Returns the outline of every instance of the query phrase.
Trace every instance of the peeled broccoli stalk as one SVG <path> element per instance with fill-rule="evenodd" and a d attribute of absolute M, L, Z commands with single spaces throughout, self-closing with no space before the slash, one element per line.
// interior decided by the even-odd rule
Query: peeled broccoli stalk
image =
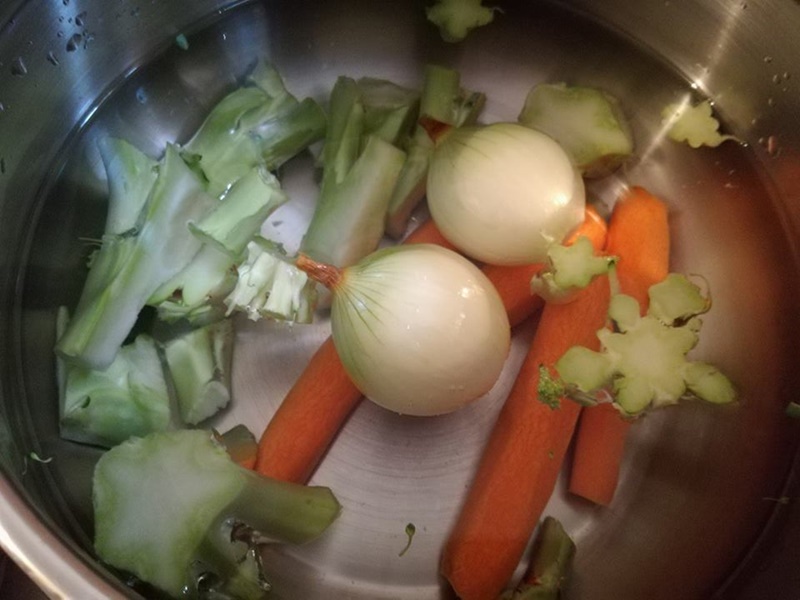
<path fill-rule="evenodd" d="M 713 117 L 713 111 L 710 101 L 706 100 L 695 105 L 691 105 L 688 101 L 672 104 L 665 107 L 662 112 L 662 123 L 666 130 L 669 138 L 677 142 L 685 142 L 693 148 L 704 146 L 715 147 L 728 140 L 738 140 L 734 135 L 724 135 L 719 132 L 720 122 Z"/>
<path fill-rule="evenodd" d="M 248 245 L 246 259 L 239 269 L 239 276 L 234 289 L 224 301 L 229 316 L 233 311 L 246 313 L 251 320 L 258 320 L 264 317 L 298 323 L 310 323 L 313 319 L 313 314 L 317 300 L 316 284 L 287 257 L 281 247 L 259 236 Z"/>
<path fill-rule="evenodd" d="M 444 41 L 452 43 L 463 41 L 472 29 L 489 24 L 494 19 L 494 9 L 482 6 L 482 0 L 437 0 L 434 4 L 426 9 L 426 15 L 428 20 L 439 28 L 440 35 Z"/>
<path fill-rule="evenodd" d="M 288 201 L 288 197 L 283 191 L 276 177 L 261 167 L 254 167 L 240 179 L 236 181 L 215 208 L 199 222 L 189 224 L 190 230 L 204 242 L 213 245 L 236 260 L 241 256 L 247 245 L 260 230 L 267 217 Z"/>
<path fill-rule="evenodd" d="M 311 99 L 298 100 L 288 92 L 277 70 L 267 63 L 259 62 L 247 82 L 249 86 L 240 88 L 227 95 L 214 107 L 196 133 L 184 147 L 184 153 L 188 160 L 197 164 L 207 178 L 209 193 L 221 195 L 235 182 L 257 166 L 262 165 L 272 171 L 324 135 L 326 118 L 321 107 Z"/>
<path fill-rule="evenodd" d="M 736 391 L 730 380 L 711 364 L 686 360 L 686 355 L 698 342 L 701 323 L 698 315 L 708 310 L 710 305 L 695 285 L 681 275 L 671 274 L 666 280 L 650 288 L 650 308 L 645 316 L 640 316 L 638 302 L 630 296 L 618 293 L 611 298 L 609 316 L 617 331 L 602 329 L 597 334 L 601 344 L 601 351 L 597 352 L 578 346 L 569 349 L 557 362 L 555 367 L 567 390 L 572 387 L 582 394 L 595 394 L 607 388 L 610 392 L 615 406 L 625 415 L 636 416 L 648 409 L 674 404 L 684 397 L 695 398 L 717 404 L 731 403 L 736 399 Z"/>
<path fill-rule="evenodd" d="M 136 227 L 139 218 L 158 174 L 158 162 L 150 158 L 126 141 L 115 138 L 101 138 L 97 144 L 107 177 L 109 191 L 108 198 L 108 209 L 104 233 L 108 235 L 121 235 Z"/>
<path fill-rule="evenodd" d="M 596 256 L 591 241 L 584 236 L 579 236 L 572 245 L 553 244 L 548 248 L 547 257 L 547 263 L 542 271 L 533 277 L 531 281 L 531 292 L 539 295 L 548 302 L 563 303 L 571 301 L 581 289 L 585 288 L 597 276 L 606 274 L 615 263 L 615 257 L 607 256 Z"/>
<path fill-rule="evenodd" d="M 188 229 L 187 222 L 199 220 L 214 207 L 216 200 L 204 192 L 202 183 L 197 176 L 184 162 L 175 147 L 170 145 L 167 149 L 154 186 L 142 212 L 136 231 L 120 236 L 106 236 L 91 269 L 73 317 L 56 346 L 56 351 L 65 359 L 90 368 L 103 369 L 110 365 L 148 299 L 159 287 L 186 267 L 203 244 Z"/>
<path fill-rule="evenodd" d="M 576 552 L 576 546 L 559 521 L 552 517 L 546 517 L 541 524 L 534 540 L 530 565 L 524 579 L 511 594 L 503 595 L 503 600 L 559 600 L 562 596 L 562 591 L 571 573 L 573 560 Z"/>
<path fill-rule="evenodd" d="M 263 542 L 301 544 L 320 536 L 338 516 L 341 506 L 328 488 L 303 486 L 262 477 L 236 464 L 206 431 L 181 430 L 132 439 L 106 452 L 96 464 L 93 481 L 93 498 L 95 522 L 94 546 L 99 558 L 108 564 L 128 572 L 177 598 L 201 597 L 201 593 L 232 594 L 245 600 L 261 598 L 268 586 L 261 568 L 257 546 Z"/>
<path fill-rule="evenodd" d="M 192 260 L 181 272 L 164 284 L 148 299 L 148 305 L 156 307 L 159 319 L 169 322 L 185 319 L 192 325 L 201 326 L 225 318 L 224 298 L 233 290 L 237 280 L 236 268 L 238 261 L 211 244 L 204 244 Z"/>
<path fill-rule="evenodd" d="M 356 82 L 364 108 L 364 130 L 367 135 L 374 135 L 393 145 L 400 147 L 404 146 L 417 118 L 420 104 L 420 96 L 418 92 L 398 85 L 392 82 L 382 79 L 363 77 Z"/>
<path fill-rule="evenodd" d="M 321 156 L 322 177 L 317 205 L 301 245 L 301 250 L 316 260 L 343 267 L 354 263 L 375 250 L 384 233 L 385 217 L 390 197 L 405 159 L 405 153 L 376 135 L 366 133 L 366 110 L 363 95 L 356 81 L 340 76 L 331 92 L 329 126 Z"/>
<path fill-rule="evenodd" d="M 155 342 L 151 337 L 141 334 L 131 344 L 123 346 L 109 367 L 102 371 L 69 364 L 57 357 L 57 369 L 59 388 L 59 426 L 61 438 L 73 441 L 106 447 L 111 447 L 133 436 L 141 436 L 157 431 L 162 431 L 172 427 L 169 394 L 161 362 Z M 57 329 L 62 332 L 68 321 L 67 307 L 60 307 L 57 320 Z"/>
<path fill-rule="evenodd" d="M 175 392 L 179 411 L 182 420 L 189 425 L 196 425 L 215 414 L 229 403 L 231 396 L 231 363 L 233 352 L 233 324 L 228 320 L 221 320 L 191 331 L 167 341 L 164 345 L 165 358 Z"/>
<path fill-rule="evenodd" d="M 386 232 L 395 239 L 401 238 L 405 233 L 411 214 L 425 196 L 428 166 L 435 144 L 422 125 L 417 125 L 407 147 L 407 156 L 389 202 L 386 220 Z M 420 105 L 420 115 L 457 127 L 475 122 L 485 103 L 485 94 L 463 90 L 460 86 L 460 74 L 456 71 L 435 65 L 427 65 L 425 69 L 424 81 Z"/>
<path fill-rule="evenodd" d="M 535 85 L 530 91 L 518 119 L 520 123 L 543 132 L 557 141 L 571 157 L 577 167 L 585 177 L 598 177 L 606 175 L 616 169 L 633 154 L 634 145 L 629 126 L 616 99 L 603 91 L 589 87 L 569 86 L 563 83 Z"/>

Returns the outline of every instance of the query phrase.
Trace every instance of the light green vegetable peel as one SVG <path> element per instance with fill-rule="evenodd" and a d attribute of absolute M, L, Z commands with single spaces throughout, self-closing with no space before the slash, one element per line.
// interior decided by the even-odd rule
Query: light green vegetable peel
<path fill-rule="evenodd" d="M 666 131 L 669 138 L 678 142 L 685 142 L 695 149 L 704 146 L 715 147 L 728 140 L 738 140 L 734 135 L 724 135 L 719 132 L 720 123 L 713 115 L 713 109 L 710 101 L 706 100 L 694 105 L 686 102 L 671 104 L 664 108 L 662 112 L 662 124 Z"/>
<path fill-rule="evenodd" d="M 495 9 L 483 6 L 481 0 L 437 0 L 434 4 L 426 9 L 426 15 L 428 20 L 439 28 L 440 35 L 444 41 L 452 43 L 464 40 L 471 30 L 491 23 L 494 18 Z"/>

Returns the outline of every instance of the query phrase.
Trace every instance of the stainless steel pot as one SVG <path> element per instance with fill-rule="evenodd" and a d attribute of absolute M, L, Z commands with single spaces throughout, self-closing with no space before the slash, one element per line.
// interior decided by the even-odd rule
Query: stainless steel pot
<path fill-rule="evenodd" d="M 561 516 L 580 543 L 573 597 L 592 599 L 687 598 L 791 598 L 800 591 L 800 517 L 796 459 L 798 428 L 782 411 L 800 390 L 797 241 L 800 237 L 800 73 L 793 72 L 800 49 L 800 5 L 791 0 L 502 1 L 503 13 L 461 46 L 446 46 L 423 18 L 425 2 L 271 0 L 260 3 L 196 1 L 31 0 L 0 5 L 0 357 L 0 544 L 52 598 L 108 598 L 135 594 L 92 558 L 88 488 L 96 450 L 59 441 L 52 353 L 55 307 L 76 299 L 84 251 L 78 238 L 96 236 L 102 227 L 104 182 L 94 146 L 97 137 L 112 131 L 155 153 L 165 140 L 181 139 L 256 57 L 266 55 L 278 65 L 295 93 L 323 97 L 337 75 L 376 75 L 414 85 L 426 60 L 458 66 L 468 84 L 489 92 L 488 118 L 514 118 L 528 87 L 541 80 L 564 79 L 607 88 L 621 99 L 635 127 L 639 159 L 619 176 L 648 186 L 670 200 L 675 228 L 675 266 L 700 270 L 711 280 L 716 306 L 706 321 L 712 337 L 699 349 L 731 371 L 744 394 L 739 408 L 720 412 L 691 405 L 649 417 L 632 440 L 618 501 L 608 510 L 595 510 L 556 494 L 547 511 Z M 486 399 L 450 417 L 421 421 L 399 418 L 366 404 L 359 408 L 314 478 L 338 490 L 346 510 L 335 532 L 309 549 L 270 557 L 287 598 L 448 598 L 436 574 L 436 555 L 503 394 L 503 383 Z M 324 324 L 291 334 L 270 325 L 241 325 L 237 350 L 236 408 L 218 419 L 221 425 L 244 421 L 258 432 L 326 330 Z M 692 94 L 711 97 L 726 126 L 747 145 L 695 151 L 665 141 L 653 116 L 669 101 Z M 302 161 L 283 174 L 296 202 L 273 233 L 293 239 L 309 216 L 314 186 Z M 407 521 L 415 519 L 419 532 L 410 553 L 397 563 Z M 612 201 L 618 177 L 591 188 L 597 199 Z M 174 45 L 180 33 L 187 35 L 189 50 Z"/>

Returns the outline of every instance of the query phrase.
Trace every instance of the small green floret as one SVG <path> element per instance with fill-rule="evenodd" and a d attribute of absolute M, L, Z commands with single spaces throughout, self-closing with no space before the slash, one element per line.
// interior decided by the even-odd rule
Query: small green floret
<path fill-rule="evenodd" d="M 454 43 L 464 40 L 471 30 L 491 23 L 494 17 L 495 9 L 482 6 L 482 0 L 437 0 L 434 4 L 426 9 L 426 15 L 428 20 L 439 28 L 440 35 L 444 41 Z"/>
<path fill-rule="evenodd" d="M 651 310 L 641 318 L 637 301 L 630 296 L 619 294 L 612 297 L 608 313 L 615 329 L 602 329 L 597 334 L 601 344 L 601 351 L 597 352 L 578 346 L 569 349 L 556 364 L 556 370 L 567 387 L 573 386 L 579 393 L 592 395 L 607 388 L 612 394 L 614 405 L 626 415 L 637 415 L 649 408 L 675 404 L 682 398 L 691 397 L 717 404 L 732 403 L 736 397 L 734 386 L 717 368 L 702 362 L 688 361 L 686 355 L 697 345 L 701 324 L 698 315 L 708 310 L 709 303 L 696 286 L 683 276 L 672 274 L 663 282 L 651 288 Z"/>
<path fill-rule="evenodd" d="M 669 105 L 662 110 L 662 124 L 666 129 L 668 137 L 677 142 L 685 142 L 695 149 L 703 146 L 716 147 L 728 140 L 738 140 L 734 135 L 724 135 L 719 132 L 720 123 L 713 115 L 713 109 L 710 101 L 706 100 L 692 106 L 688 101 Z"/>
<path fill-rule="evenodd" d="M 574 243 L 568 246 L 557 244 L 551 245 L 547 253 L 547 263 L 544 269 L 531 279 L 531 292 L 539 295 L 549 302 L 564 303 L 571 301 L 579 291 L 588 286 L 595 277 L 608 273 L 610 268 L 615 264 L 617 258 L 609 256 L 596 256 L 591 242 L 586 236 L 580 236 Z"/>

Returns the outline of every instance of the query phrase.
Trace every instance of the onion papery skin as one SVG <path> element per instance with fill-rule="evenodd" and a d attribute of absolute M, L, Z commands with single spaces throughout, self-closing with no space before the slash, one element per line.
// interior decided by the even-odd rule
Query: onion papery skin
<path fill-rule="evenodd" d="M 549 244 L 562 241 L 583 219 L 585 204 L 585 190 L 582 178 L 561 146 L 547 135 L 515 123 L 496 123 L 490 125 L 458 128 L 450 131 L 439 141 L 432 158 L 427 181 L 427 197 L 431 215 L 443 235 L 462 252 L 475 259 L 489 264 L 514 265 L 544 262 Z"/>
<path fill-rule="evenodd" d="M 510 327 L 501 299 L 492 284 L 476 266 L 455 252 L 429 244 L 386 248 L 343 270 L 341 279 L 333 289 L 331 320 L 334 343 L 345 368 L 354 383 L 365 396 L 380 406 L 401 414 L 429 416 L 451 412 L 482 396 L 492 388 L 502 369 L 510 348 Z"/>

